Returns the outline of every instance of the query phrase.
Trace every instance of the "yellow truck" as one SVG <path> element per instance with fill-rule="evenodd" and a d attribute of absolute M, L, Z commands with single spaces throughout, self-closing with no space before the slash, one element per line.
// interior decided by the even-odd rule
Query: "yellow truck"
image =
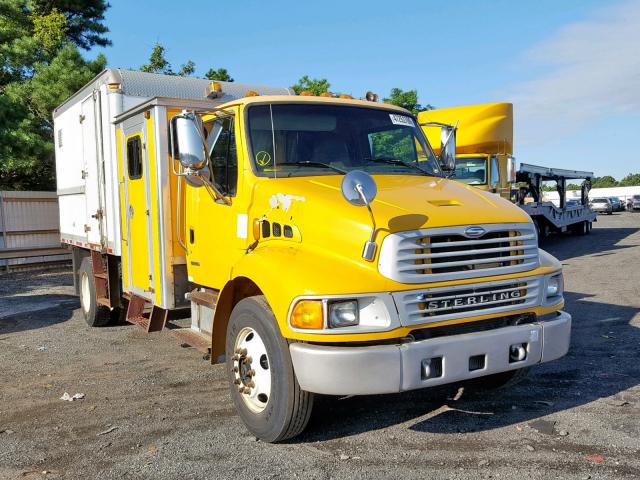
<path fill-rule="evenodd" d="M 482 378 L 485 385 L 500 385 L 516 380 L 531 366 L 564 356 L 570 343 L 571 316 L 564 311 L 562 264 L 537 246 L 536 231 L 528 215 L 509 201 L 445 177 L 455 166 L 455 127 L 436 125 L 440 139 L 437 156 L 414 116 L 404 109 L 371 100 L 294 95 L 289 89 L 165 76 L 124 70 L 106 70 L 54 112 L 62 242 L 72 248 L 76 287 L 88 325 L 106 325 L 123 309 L 127 320 L 151 332 L 167 330 L 210 355 L 213 363 L 224 362 L 232 399 L 243 422 L 256 437 L 273 443 L 302 433 L 309 419 L 315 394 L 342 395 L 384 394 Z"/>
<path fill-rule="evenodd" d="M 457 125 L 456 166 L 451 178 L 483 190 L 495 193 L 509 200 L 511 196 L 511 190 L 516 179 L 515 160 L 513 156 L 513 107 L 512 103 L 495 103 L 453 107 L 420 112 L 417 117 L 420 124 L 424 126 L 424 131 L 432 145 L 436 141 L 439 131 L 429 128 L 429 124 L 440 123 Z"/>
<path fill-rule="evenodd" d="M 539 240 L 543 240 L 549 233 L 570 231 L 579 234 L 587 234 L 591 231 L 593 222 L 597 221 L 596 214 L 589 206 L 588 194 L 594 174 L 589 172 L 522 164 L 517 171 L 513 154 L 513 104 L 505 102 L 462 106 L 419 112 L 418 119 L 430 141 L 434 141 L 438 133 L 428 126 L 445 123 L 457 125 L 456 166 L 450 177 L 479 189 L 497 194 L 517 204 L 530 215 L 536 227 Z M 566 186 L 569 179 L 583 179 L 580 201 L 566 202 Z M 544 200 L 542 188 L 544 182 L 555 184 L 559 199 L 558 205 Z"/>

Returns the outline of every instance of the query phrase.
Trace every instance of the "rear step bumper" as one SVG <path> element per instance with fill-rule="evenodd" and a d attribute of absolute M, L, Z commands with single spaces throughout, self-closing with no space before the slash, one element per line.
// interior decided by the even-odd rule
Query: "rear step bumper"
<path fill-rule="evenodd" d="M 569 348 L 571 325 L 571 314 L 560 311 L 555 318 L 547 321 L 502 328 L 488 331 L 442 337 L 402 344 L 364 347 L 341 347 L 296 343 L 289 345 L 296 376 L 302 389 L 311 392 L 334 395 L 351 395 L 391 393 L 451 383 L 530 366 L 559 358 L 565 355 Z M 527 355 L 521 361 L 510 357 L 511 346 L 522 346 Z"/>

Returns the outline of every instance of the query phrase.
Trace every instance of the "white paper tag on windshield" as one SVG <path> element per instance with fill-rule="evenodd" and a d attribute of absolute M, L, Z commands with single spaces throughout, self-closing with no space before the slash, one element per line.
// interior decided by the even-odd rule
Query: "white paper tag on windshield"
<path fill-rule="evenodd" d="M 413 127 L 415 126 L 412 118 L 404 115 L 394 114 L 389 114 L 392 123 L 396 125 L 401 125 L 406 126 Z"/>

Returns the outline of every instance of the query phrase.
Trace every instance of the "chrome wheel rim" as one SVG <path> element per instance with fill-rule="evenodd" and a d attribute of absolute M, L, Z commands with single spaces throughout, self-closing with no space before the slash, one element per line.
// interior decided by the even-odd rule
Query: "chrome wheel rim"
<path fill-rule="evenodd" d="M 89 312 L 91 303 L 90 300 L 90 296 L 89 279 L 87 273 L 83 272 L 80 279 L 81 283 L 80 287 L 81 296 L 80 294 L 81 305 L 84 312 L 87 313 Z"/>
<path fill-rule="evenodd" d="M 260 413 L 266 408 L 271 394 L 271 378 L 270 361 L 267 354 L 266 346 L 257 331 L 249 327 L 245 327 L 238 334 L 235 341 L 233 359 L 234 387 L 238 389 L 241 398 L 247 407 L 254 413 Z"/>

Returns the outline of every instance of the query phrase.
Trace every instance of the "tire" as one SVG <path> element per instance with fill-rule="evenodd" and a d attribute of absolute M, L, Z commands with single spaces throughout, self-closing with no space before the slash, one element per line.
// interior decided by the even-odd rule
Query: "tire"
<path fill-rule="evenodd" d="M 227 330 L 226 342 L 227 372 L 231 396 L 240 417 L 247 428 L 255 437 L 267 442 L 279 442 L 296 436 L 304 430 L 309 420 L 313 404 L 313 393 L 302 391 L 296 379 L 290 355 L 287 341 L 281 336 L 277 322 L 263 295 L 242 299 L 233 309 Z"/>
<path fill-rule="evenodd" d="M 488 391 L 499 390 L 509 388 L 514 386 L 521 382 L 528 374 L 530 370 L 530 367 L 526 367 L 518 369 L 480 377 L 469 382 L 470 389 L 476 391 Z"/>
<path fill-rule="evenodd" d="M 586 221 L 587 227 L 587 234 L 590 234 L 593 228 L 592 224 L 594 223 Z"/>
<path fill-rule="evenodd" d="M 588 221 L 584 221 L 574 225 L 571 229 L 571 233 L 575 235 L 581 235 L 579 236 L 586 235 L 588 232 Z"/>
<path fill-rule="evenodd" d="M 543 235 L 544 233 L 540 226 L 540 225 L 539 221 L 535 220 L 534 221 L 534 225 L 537 233 L 538 239 L 538 245 L 540 245 L 543 243 L 544 239 Z"/>
<path fill-rule="evenodd" d="M 100 327 L 108 325 L 111 321 L 113 315 L 111 310 L 107 307 L 97 304 L 95 281 L 92 268 L 91 257 L 86 257 L 82 259 L 80 267 L 78 271 L 78 280 L 80 295 L 81 309 L 87 324 L 92 327 Z"/>

